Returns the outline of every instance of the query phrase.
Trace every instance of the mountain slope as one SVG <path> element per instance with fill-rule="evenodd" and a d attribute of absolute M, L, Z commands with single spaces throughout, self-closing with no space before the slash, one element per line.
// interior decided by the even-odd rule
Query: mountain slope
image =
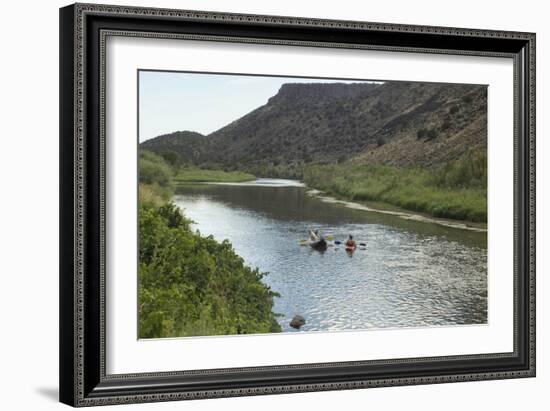
<path fill-rule="evenodd" d="M 207 136 L 189 132 L 176 132 L 143 142 L 142 147 L 161 154 L 167 151 L 176 151 L 183 161 L 205 166 L 247 170 L 259 175 L 298 176 L 304 164 L 315 162 L 327 163 L 349 160 L 407 166 L 416 165 L 431 167 L 460 157 L 468 150 L 485 150 L 487 139 L 487 86 L 405 82 L 387 82 L 382 84 L 356 83 L 332 83 L 284 84 L 276 95 L 263 106 Z"/>
<path fill-rule="evenodd" d="M 177 153 L 180 161 L 187 163 L 197 163 L 205 151 L 209 150 L 209 139 L 205 136 L 199 133 L 191 131 L 178 131 L 173 133 L 163 135 L 147 140 L 139 145 L 140 147 L 154 152 L 160 155 L 165 155 L 168 153 Z"/>

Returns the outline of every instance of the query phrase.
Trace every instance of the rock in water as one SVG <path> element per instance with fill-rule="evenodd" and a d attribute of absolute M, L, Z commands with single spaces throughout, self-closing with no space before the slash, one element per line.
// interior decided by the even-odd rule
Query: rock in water
<path fill-rule="evenodd" d="M 292 327 L 296 329 L 299 329 L 306 323 L 305 318 L 299 315 L 295 315 L 289 324 Z"/>

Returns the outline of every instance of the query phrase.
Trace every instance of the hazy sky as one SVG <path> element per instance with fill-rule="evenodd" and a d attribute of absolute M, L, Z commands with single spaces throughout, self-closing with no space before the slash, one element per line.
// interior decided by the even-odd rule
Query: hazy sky
<path fill-rule="evenodd" d="M 352 81 L 279 77 L 271 77 L 186 73 L 139 71 L 139 136 L 140 142 L 160 135 L 178 131 L 188 130 L 208 134 L 224 126 L 266 103 L 268 99 L 277 93 L 283 83 L 319 83 L 352 82 Z"/>

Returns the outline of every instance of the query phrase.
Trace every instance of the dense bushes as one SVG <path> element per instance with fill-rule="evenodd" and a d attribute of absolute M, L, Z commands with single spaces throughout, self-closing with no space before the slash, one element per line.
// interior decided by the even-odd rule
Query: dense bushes
<path fill-rule="evenodd" d="M 191 221 L 186 218 L 175 204 L 171 202 L 173 179 L 181 177 L 182 171 L 168 164 L 164 158 L 142 149 L 139 160 L 140 175 L 139 197 L 139 338 L 154 338 L 186 336 L 261 333 L 281 331 L 273 311 L 273 299 L 277 294 L 271 291 L 261 280 L 265 274 L 245 266 L 242 258 L 237 255 L 228 241 L 219 244 L 211 237 L 204 237 L 191 229 Z M 215 171 L 193 169 L 186 171 L 225 179 L 254 178 L 243 173 L 234 174 Z"/>
<path fill-rule="evenodd" d="M 163 158 L 149 151 L 144 150 L 140 150 L 139 163 L 139 182 L 152 185 L 156 184 L 160 186 L 168 187 L 171 185 L 173 172 L 170 166 L 165 161 Z"/>
<path fill-rule="evenodd" d="M 139 338 L 155 338 L 206 335 L 219 335 L 276 332 L 281 330 L 272 311 L 275 294 L 261 280 L 264 274 L 245 265 L 241 257 L 236 254 L 228 241 L 219 243 L 211 237 L 204 237 L 190 228 L 191 221 L 186 218 L 175 204 L 166 200 L 166 187 L 155 182 L 150 185 L 140 184 L 139 235 Z"/>
<path fill-rule="evenodd" d="M 448 188 L 487 188 L 487 158 L 486 153 L 481 153 L 469 152 L 457 161 L 447 164 L 432 174 L 432 182 L 439 187 Z"/>
<path fill-rule="evenodd" d="M 308 166 L 304 172 L 304 181 L 310 186 L 347 199 L 359 201 L 382 201 L 406 209 L 430 214 L 437 217 L 483 222 L 487 222 L 486 158 L 480 154 L 469 153 L 462 159 L 436 170 L 430 170 L 418 168 L 398 168 L 389 166 L 370 164 L 359 164 L 348 162 L 341 164 Z"/>
<path fill-rule="evenodd" d="M 168 152 L 158 155 L 150 151 L 141 149 L 139 159 L 139 180 L 141 184 L 168 189 L 172 188 L 174 183 L 215 182 L 241 182 L 255 180 L 255 175 L 237 170 L 225 170 L 201 168 L 183 164 L 176 153 L 172 152 Z"/>

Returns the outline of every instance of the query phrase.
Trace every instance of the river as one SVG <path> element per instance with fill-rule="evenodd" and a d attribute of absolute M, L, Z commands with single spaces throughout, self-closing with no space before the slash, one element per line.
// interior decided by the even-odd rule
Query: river
<path fill-rule="evenodd" d="M 294 315 L 302 315 L 307 322 L 299 331 L 325 331 L 480 324 L 487 323 L 487 258 L 486 233 L 465 230 L 402 218 L 397 216 L 349 208 L 342 204 L 327 203 L 306 193 L 307 189 L 301 183 L 291 180 L 261 179 L 254 182 L 237 184 L 205 184 L 180 186 L 174 199 L 176 203 L 194 223 L 195 229 L 220 241 L 228 239 L 247 264 L 269 273 L 263 280 L 280 295 L 275 301 L 274 311 L 282 315 L 279 320 L 284 332 L 297 332 L 288 325 Z M 357 242 L 367 244 L 350 255 L 341 246 L 331 245 L 326 252 L 319 252 L 299 244 L 313 228 L 334 236 L 334 240 L 343 240 L 352 232 Z"/>

